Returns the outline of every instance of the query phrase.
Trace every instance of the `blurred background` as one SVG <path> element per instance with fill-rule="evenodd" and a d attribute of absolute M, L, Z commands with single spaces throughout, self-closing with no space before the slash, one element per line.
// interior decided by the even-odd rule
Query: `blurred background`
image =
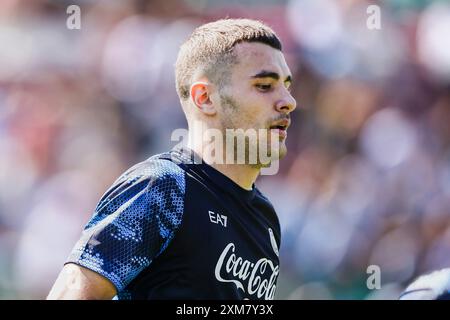
<path fill-rule="evenodd" d="M 288 155 L 281 163 L 279 175 L 260 177 L 258 186 L 272 201 L 279 214 L 282 228 L 281 269 L 276 299 L 396 299 L 406 284 L 420 274 L 450 265 L 450 3 L 446 1 L 408 0 L 388 1 L 334 0 L 217 0 L 99 1 L 1 0 L 0 5 L 0 299 L 45 299 L 64 262 L 103 193 L 124 170 L 156 153 L 172 149 L 171 131 L 187 126 L 175 91 L 173 66 L 179 45 L 200 24 L 223 17 L 243 17 L 260 19 L 273 27 L 283 41 L 285 54 L 294 77 L 293 92 L 298 102 L 288 140 Z M 68 30 L 66 7 L 76 3 L 81 9 L 81 30 Z M 370 264 L 381 268 L 381 290 L 369 290 L 366 285 Z M 367 27 L 369 5 L 380 7 L 381 29 L 372 30 Z"/>

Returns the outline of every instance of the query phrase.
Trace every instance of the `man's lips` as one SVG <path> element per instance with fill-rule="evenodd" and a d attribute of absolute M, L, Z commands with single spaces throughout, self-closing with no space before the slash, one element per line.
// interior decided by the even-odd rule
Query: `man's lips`
<path fill-rule="evenodd" d="M 273 123 L 270 127 L 271 132 L 272 130 L 276 132 L 280 137 L 285 138 L 287 137 L 287 130 L 290 125 L 290 120 L 286 119 L 282 120 Z"/>
<path fill-rule="evenodd" d="M 283 119 L 285 120 L 280 120 L 276 122 L 273 123 L 270 127 L 270 129 L 274 129 L 287 130 L 287 129 L 290 125 L 290 120 L 288 119 Z"/>
<path fill-rule="evenodd" d="M 287 130 L 285 129 L 281 129 L 275 128 L 270 130 L 272 131 L 270 132 L 274 132 L 280 136 L 280 138 L 286 138 L 287 136 Z"/>

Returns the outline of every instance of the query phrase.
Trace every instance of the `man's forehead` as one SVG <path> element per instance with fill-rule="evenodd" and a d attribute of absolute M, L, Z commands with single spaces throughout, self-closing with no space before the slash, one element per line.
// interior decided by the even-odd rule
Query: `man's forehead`
<path fill-rule="evenodd" d="M 247 72 L 257 72 L 261 70 L 268 70 L 279 73 L 282 77 L 290 74 L 290 72 L 282 52 L 265 44 L 256 42 L 243 42 L 236 45 L 233 52 L 237 55 L 238 60 L 237 69 Z"/>

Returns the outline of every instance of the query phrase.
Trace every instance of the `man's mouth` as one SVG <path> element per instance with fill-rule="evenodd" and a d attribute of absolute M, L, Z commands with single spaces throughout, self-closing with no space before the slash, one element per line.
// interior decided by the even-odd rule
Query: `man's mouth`
<path fill-rule="evenodd" d="M 281 125 L 277 125 L 275 126 L 271 126 L 270 129 L 276 129 L 283 130 L 287 130 L 287 126 Z"/>
<path fill-rule="evenodd" d="M 290 124 L 290 121 L 288 120 L 283 120 L 279 121 L 270 126 L 270 130 L 272 131 L 273 129 L 280 137 L 281 138 L 286 138 L 287 136 L 287 130 Z"/>

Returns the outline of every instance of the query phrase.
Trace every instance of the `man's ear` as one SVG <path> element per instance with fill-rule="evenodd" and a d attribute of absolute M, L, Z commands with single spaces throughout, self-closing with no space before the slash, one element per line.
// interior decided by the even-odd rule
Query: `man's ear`
<path fill-rule="evenodd" d="M 203 112 L 204 114 L 212 116 L 216 113 L 216 109 L 212 102 L 210 97 L 211 89 L 211 85 L 206 82 L 199 82 L 192 83 L 190 90 L 190 96 L 195 106 Z"/>

